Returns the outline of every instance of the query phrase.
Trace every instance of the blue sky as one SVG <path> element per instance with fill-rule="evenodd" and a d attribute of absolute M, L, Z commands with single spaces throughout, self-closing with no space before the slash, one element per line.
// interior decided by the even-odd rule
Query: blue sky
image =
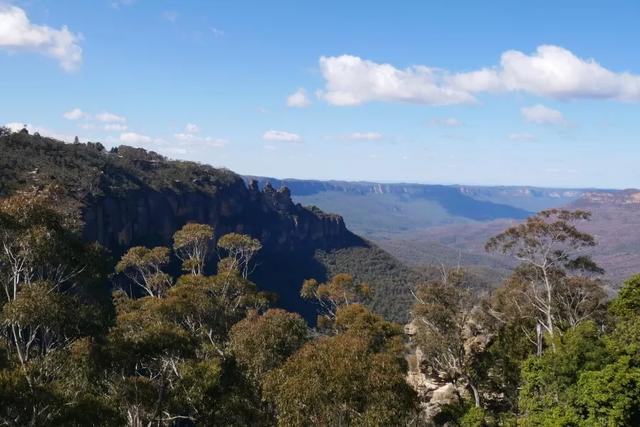
<path fill-rule="evenodd" d="M 101 141 L 108 146 L 124 144 L 146 147 L 171 157 L 224 166 L 240 173 L 280 177 L 446 183 L 622 188 L 640 186 L 640 119 L 640 57 L 638 53 L 640 1 L 625 1 L 446 2 L 332 1 L 196 1 L 104 0 L 84 1 L 0 1 L 0 123 L 28 123 L 32 130 L 62 138 Z"/>

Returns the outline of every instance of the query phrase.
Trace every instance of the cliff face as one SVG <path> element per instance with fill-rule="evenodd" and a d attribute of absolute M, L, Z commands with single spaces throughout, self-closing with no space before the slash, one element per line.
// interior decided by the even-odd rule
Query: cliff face
<path fill-rule="evenodd" d="M 218 188 L 212 193 L 196 190 L 180 191 L 173 189 L 158 190 L 149 187 L 127 191 L 123 194 L 98 196 L 87 202 L 83 211 L 85 223 L 85 235 L 88 240 L 96 240 L 105 246 L 116 250 L 134 245 L 170 245 L 172 234 L 187 222 L 205 223 L 214 227 L 217 237 L 230 232 L 250 234 L 261 241 L 266 252 L 306 251 L 318 249 L 330 249 L 348 246 L 358 238 L 347 230 L 342 217 L 306 208 L 292 202 L 289 191 L 285 188 L 276 190 L 269 186 L 260 191 L 254 182 L 247 187 L 239 180 L 228 186 Z"/>
<path fill-rule="evenodd" d="M 293 202 L 289 190 L 245 181 L 238 175 L 228 170 L 192 162 L 174 161 L 147 150 L 123 146 L 107 150 L 100 143 L 70 144 L 36 135 L 14 134 L 0 137 L 0 198 L 28 188 L 39 188 L 52 184 L 58 184 L 81 205 L 85 225 L 84 232 L 87 240 L 98 241 L 112 251 L 115 259 L 132 245 L 170 246 L 174 232 L 188 222 L 206 223 L 214 227 L 216 238 L 231 231 L 248 234 L 261 241 L 263 248 L 257 255 L 251 280 L 262 289 L 278 294 L 277 306 L 298 312 L 311 322 L 315 321 L 317 308 L 316 304 L 300 299 L 300 287 L 305 279 L 314 278 L 322 282 L 331 274 L 346 272 L 369 281 L 376 288 L 372 304 L 380 313 L 396 320 L 404 320 L 411 300 L 409 271 L 387 254 L 350 232 L 340 216 L 325 213 L 314 207 L 307 208 Z M 211 268 L 215 266 L 216 255 L 212 253 Z"/>
<path fill-rule="evenodd" d="M 345 247 L 359 239 L 347 230 L 342 217 L 292 203 L 289 190 L 265 186 L 261 192 L 256 183 L 245 184 L 241 177 L 230 171 L 191 162 L 173 161 L 146 150 L 123 146 L 108 151 L 100 144 L 69 144 L 36 135 L 14 134 L 0 138 L 0 197 L 25 188 L 41 187 L 54 183 L 60 185 L 82 205 L 86 239 L 97 241 L 117 253 L 133 245 L 170 245 L 173 233 L 187 222 L 206 223 L 214 227 L 217 237 L 230 232 L 248 233 L 261 241 L 265 252 L 285 252 Z"/>

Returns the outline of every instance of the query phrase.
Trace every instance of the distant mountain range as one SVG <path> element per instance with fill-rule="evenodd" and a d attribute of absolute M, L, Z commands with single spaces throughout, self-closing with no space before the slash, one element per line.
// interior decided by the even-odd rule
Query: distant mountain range
<path fill-rule="evenodd" d="M 264 185 L 268 182 L 275 187 L 284 186 L 289 188 L 294 200 L 303 204 L 317 206 L 325 211 L 338 213 L 343 216 L 348 227 L 358 234 L 372 240 L 398 258 L 411 265 L 459 264 L 485 268 L 497 274 L 505 274 L 514 265 L 510 260 L 485 253 L 484 244 L 489 237 L 541 210 L 559 207 L 589 209 L 593 215 L 591 222 L 584 225 L 584 229 L 594 234 L 600 242 L 593 255 L 609 271 L 607 276 L 614 288 L 622 280 L 640 269 L 640 190 L 619 190 L 489 186 L 444 185 L 302 180 L 249 177 Z"/>

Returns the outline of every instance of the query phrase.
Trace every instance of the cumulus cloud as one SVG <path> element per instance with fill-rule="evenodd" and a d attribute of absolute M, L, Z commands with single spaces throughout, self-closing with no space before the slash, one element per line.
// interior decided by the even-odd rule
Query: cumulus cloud
<path fill-rule="evenodd" d="M 81 36 L 73 33 L 65 26 L 59 29 L 41 25 L 32 24 L 23 9 L 15 6 L 0 6 L 0 47 L 9 51 L 26 50 L 37 52 L 56 59 L 64 70 L 71 71 L 77 68 L 82 61 L 82 49 L 79 44 Z"/>
<path fill-rule="evenodd" d="M 263 139 L 270 141 L 281 141 L 294 143 L 298 143 L 302 142 L 302 137 L 298 134 L 284 131 L 272 130 L 267 130 L 263 135 Z"/>
<path fill-rule="evenodd" d="M 511 133 L 507 135 L 507 138 L 512 141 L 525 142 L 535 141 L 537 139 L 536 136 L 530 133 Z"/>
<path fill-rule="evenodd" d="M 326 84 L 324 90 L 317 94 L 331 104 L 343 106 L 356 105 L 372 101 L 398 101 L 440 105 L 468 103 L 474 102 L 475 98 L 469 92 L 444 85 L 442 81 L 442 72 L 436 69 L 424 66 L 415 66 L 404 69 L 399 69 L 389 64 L 381 64 L 350 55 L 344 55 L 335 57 L 321 57 L 319 65 Z"/>
<path fill-rule="evenodd" d="M 521 109 L 521 113 L 525 120 L 532 123 L 546 125 L 565 125 L 567 122 L 564 116 L 560 111 L 549 108 L 541 104 L 537 104 L 529 107 L 524 107 Z"/>
<path fill-rule="evenodd" d="M 581 59 L 568 50 L 558 46 L 544 45 L 537 48 L 535 54 L 529 55 L 513 50 L 503 53 L 501 61 L 501 79 L 508 90 L 517 90 L 557 99 L 600 98 L 634 101 L 640 101 L 640 75 L 636 75 L 625 72 L 617 73 L 604 68 L 593 59 Z"/>
<path fill-rule="evenodd" d="M 144 144 L 148 144 L 154 141 L 151 137 L 133 132 L 125 132 L 120 135 L 119 140 L 124 143 L 129 144 L 137 144 L 135 145 Z"/>
<path fill-rule="evenodd" d="M 63 116 L 66 119 L 71 120 L 75 120 L 86 119 L 90 117 L 90 115 L 84 112 L 80 109 L 79 108 L 76 108 L 64 113 Z"/>
<path fill-rule="evenodd" d="M 304 108 L 310 105 L 310 101 L 307 96 L 304 88 L 299 88 L 296 92 L 292 94 L 287 98 L 286 105 L 290 107 L 299 108 Z"/>
<path fill-rule="evenodd" d="M 345 136 L 347 138 L 345 139 L 356 140 L 365 140 L 367 141 L 378 140 L 382 139 L 383 135 L 377 132 L 355 132 Z"/>
<path fill-rule="evenodd" d="M 373 101 L 397 101 L 436 105 L 466 104 L 476 102 L 476 95 L 483 93 L 520 92 L 561 100 L 582 99 L 610 99 L 624 101 L 640 101 L 640 75 L 627 72 L 617 72 L 607 69 L 594 60 L 580 58 L 566 48 L 550 45 L 541 45 L 531 55 L 513 49 L 502 53 L 499 65 L 466 72 L 456 72 L 423 65 L 416 65 L 401 69 L 390 64 L 378 63 L 355 56 L 347 55 L 320 58 L 319 63 L 321 73 L 325 81 L 325 88 L 317 94 L 333 105 L 356 105 Z"/>
<path fill-rule="evenodd" d="M 97 114 L 95 117 L 97 120 L 106 123 L 125 123 L 127 119 L 125 117 L 121 116 L 112 113 L 106 112 L 102 112 L 104 113 Z"/>

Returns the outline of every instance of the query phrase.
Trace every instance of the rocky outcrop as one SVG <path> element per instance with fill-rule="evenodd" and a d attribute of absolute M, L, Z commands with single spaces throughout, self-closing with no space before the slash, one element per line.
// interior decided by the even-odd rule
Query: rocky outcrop
<path fill-rule="evenodd" d="M 87 202 L 83 211 L 86 239 L 97 241 L 109 248 L 125 248 L 134 245 L 165 245 L 170 243 L 173 233 L 187 222 L 205 223 L 214 227 L 217 237 L 230 232 L 250 234 L 261 241 L 266 251 L 279 252 L 338 248 L 353 244 L 358 238 L 346 229 L 343 219 L 339 215 L 328 214 L 293 203 L 288 188 L 275 189 L 269 185 L 260 191 L 255 182 L 246 186 L 240 180 L 225 187 L 218 187 L 212 192 L 197 190 L 177 191 L 173 189 L 159 190 L 147 187 L 113 195 L 98 196 Z"/>

